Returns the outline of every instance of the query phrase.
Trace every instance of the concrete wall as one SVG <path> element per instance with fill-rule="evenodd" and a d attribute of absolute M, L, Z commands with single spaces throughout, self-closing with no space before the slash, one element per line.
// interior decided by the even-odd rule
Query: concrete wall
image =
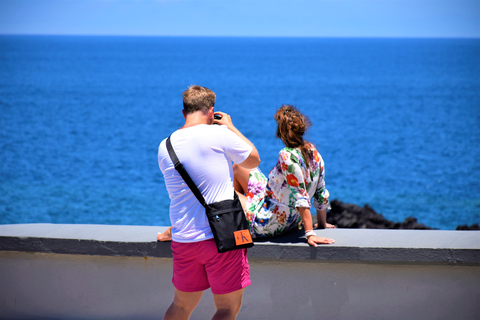
<path fill-rule="evenodd" d="M 237 319 L 480 319 L 480 232 L 454 231 L 324 230 L 322 234 L 336 239 L 336 245 L 310 248 L 299 233 L 257 244 L 249 251 L 252 285 L 245 290 L 243 307 Z M 161 319 L 173 298 L 171 254 L 168 243 L 158 243 L 154 241 L 157 231 L 164 228 L 147 227 L 53 225 L 0 225 L 0 319 Z M 208 289 L 191 319 L 210 319 L 214 312 L 212 294 Z"/>

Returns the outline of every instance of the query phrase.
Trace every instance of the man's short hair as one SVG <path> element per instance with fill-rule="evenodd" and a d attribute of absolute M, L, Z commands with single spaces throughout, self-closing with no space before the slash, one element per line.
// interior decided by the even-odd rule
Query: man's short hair
<path fill-rule="evenodd" d="M 214 106 L 216 98 L 216 96 L 214 92 L 207 88 L 196 85 L 193 85 L 183 92 L 183 106 L 185 113 L 192 113 L 198 111 L 208 111 L 210 107 Z"/>

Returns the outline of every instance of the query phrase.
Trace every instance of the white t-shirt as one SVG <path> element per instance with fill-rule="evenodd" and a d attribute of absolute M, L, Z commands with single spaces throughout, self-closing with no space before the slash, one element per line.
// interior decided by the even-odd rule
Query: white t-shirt
<path fill-rule="evenodd" d="M 232 162 L 241 163 L 246 160 L 252 151 L 252 147 L 225 126 L 203 124 L 175 131 L 171 136 L 171 143 L 178 158 L 202 194 L 208 204 L 219 201 L 233 198 L 234 191 Z M 165 138 L 160 144 L 158 152 L 158 160 L 159 166 L 164 176 L 165 183 L 170 199 L 170 218 L 172 226 L 172 240 L 178 242 L 196 242 L 213 238 L 204 209 L 176 169 L 175 169 L 167 150 Z"/>

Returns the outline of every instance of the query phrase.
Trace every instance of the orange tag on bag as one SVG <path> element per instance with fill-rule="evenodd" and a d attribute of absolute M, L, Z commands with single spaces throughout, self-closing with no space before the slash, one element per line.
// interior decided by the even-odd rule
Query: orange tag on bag
<path fill-rule="evenodd" d="M 244 230 L 235 231 L 234 233 L 236 244 L 237 245 L 242 245 L 250 243 L 254 242 L 253 241 L 250 234 L 249 230 L 246 229 Z"/>

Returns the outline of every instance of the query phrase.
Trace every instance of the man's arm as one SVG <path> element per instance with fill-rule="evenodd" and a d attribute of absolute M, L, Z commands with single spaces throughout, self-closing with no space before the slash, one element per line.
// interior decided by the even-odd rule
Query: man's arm
<path fill-rule="evenodd" d="M 224 125 L 233 132 L 244 141 L 252 147 L 252 150 L 248 157 L 243 162 L 238 164 L 242 167 L 249 169 L 257 168 L 261 162 L 259 154 L 254 144 L 247 139 L 233 124 L 231 118 L 228 114 L 221 112 L 216 112 L 214 113 L 222 115 L 222 119 L 213 122 L 220 125 Z"/>

